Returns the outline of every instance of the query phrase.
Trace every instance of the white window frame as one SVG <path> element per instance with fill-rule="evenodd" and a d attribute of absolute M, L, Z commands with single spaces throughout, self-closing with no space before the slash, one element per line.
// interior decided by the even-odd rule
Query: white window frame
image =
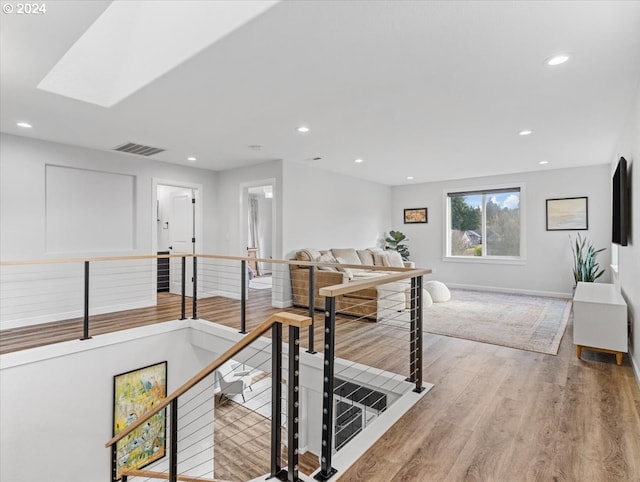
<path fill-rule="evenodd" d="M 443 217 L 444 221 L 443 238 L 443 261 L 452 262 L 486 264 L 512 264 L 521 265 L 526 263 L 526 241 L 527 237 L 526 208 L 526 188 L 524 183 L 515 182 L 506 184 L 452 188 L 443 190 Z M 449 195 L 466 192 L 479 192 L 495 190 L 514 189 L 520 189 L 520 198 L 519 202 L 520 214 L 520 256 L 455 256 L 450 254 L 451 242 L 450 224 L 451 225 L 449 202 Z M 482 232 L 482 240 L 486 239 L 486 226 L 483 219 Z"/>

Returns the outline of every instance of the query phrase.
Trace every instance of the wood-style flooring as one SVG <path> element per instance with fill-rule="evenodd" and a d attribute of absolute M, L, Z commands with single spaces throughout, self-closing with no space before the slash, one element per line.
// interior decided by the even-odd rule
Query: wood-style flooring
<path fill-rule="evenodd" d="M 626 354 L 622 366 L 616 366 L 615 356 L 585 351 L 582 359 L 577 359 L 572 341 L 572 325 L 570 321 L 557 357 L 426 333 L 424 339 L 423 379 L 436 385 L 360 459 L 347 471 L 338 475 L 341 481 L 387 482 L 392 481 L 484 481 L 488 482 L 537 481 L 574 481 L 587 482 L 640 481 L 640 391 Z M 336 355 L 393 371 L 406 370 L 406 352 L 392 334 L 373 323 L 338 317 Z M 80 337 L 82 333 L 81 323 L 70 321 L 0 332 L 0 351 L 4 353 Z M 92 335 L 123 328 L 179 318 L 179 299 L 164 294 L 156 307 L 91 318 Z M 200 318 L 239 328 L 239 301 L 222 298 L 213 298 L 199 301 L 198 314 Z M 246 324 L 250 330 L 271 313 L 283 310 L 271 307 L 269 290 L 250 290 Z M 316 313 L 316 351 L 322 348 L 322 314 Z M 306 335 L 301 344 L 307 347 Z"/>

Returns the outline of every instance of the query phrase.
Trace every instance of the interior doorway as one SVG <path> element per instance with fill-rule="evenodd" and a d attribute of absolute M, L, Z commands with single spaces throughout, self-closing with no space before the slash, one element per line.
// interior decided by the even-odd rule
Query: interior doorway
<path fill-rule="evenodd" d="M 202 223 L 201 209 L 198 202 L 200 195 L 200 186 L 177 183 L 169 181 L 154 181 L 155 187 L 154 191 L 156 211 L 154 220 L 156 225 L 155 250 L 158 254 L 196 254 L 201 243 Z M 158 269 L 158 282 L 160 287 L 161 278 L 166 278 L 168 282 L 168 291 L 173 294 L 181 295 L 182 289 L 182 258 L 171 258 L 168 264 L 168 273 L 161 273 L 160 262 Z M 186 296 L 193 296 L 193 263 L 191 258 L 187 258 L 185 265 L 185 288 Z"/>
<path fill-rule="evenodd" d="M 252 186 L 247 188 L 247 209 L 246 213 L 247 231 L 247 256 L 254 254 L 258 258 L 273 258 L 273 242 L 273 184 L 263 184 L 265 185 Z M 253 263 L 255 272 L 253 274 L 255 278 L 272 276 L 272 263 L 257 262 Z"/>

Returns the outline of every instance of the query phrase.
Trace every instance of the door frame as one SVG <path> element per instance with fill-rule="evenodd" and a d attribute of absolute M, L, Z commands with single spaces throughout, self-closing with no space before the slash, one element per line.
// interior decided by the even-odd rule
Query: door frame
<path fill-rule="evenodd" d="M 151 220 L 152 232 L 152 254 L 156 255 L 158 251 L 157 203 L 158 201 L 157 190 L 159 185 L 171 187 L 191 189 L 196 200 L 195 209 L 195 233 L 196 241 L 194 249 L 196 254 L 202 254 L 200 251 L 204 245 L 203 241 L 203 205 L 204 201 L 203 196 L 203 185 L 201 184 L 182 181 L 171 180 L 153 177 L 152 184 Z M 154 279 L 157 279 L 157 263 L 154 263 L 153 270 Z M 157 304 L 157 292 L 154 290 L 155 303 Z M 199 273 L 198 278 L 198 282 L 201 287 L 201 276 Z"/>

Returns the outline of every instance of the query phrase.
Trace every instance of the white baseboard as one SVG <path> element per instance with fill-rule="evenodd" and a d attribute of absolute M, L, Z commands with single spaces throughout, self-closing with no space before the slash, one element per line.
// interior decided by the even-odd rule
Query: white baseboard
<path fill-rule="evenodd" d="M 634 356 L 634 352 L 630 350 L 628 354 L 630 359 L 633 371 L 639 388 L 640 388 L 640 367 L 636 362 Z"/>
<path fill-rule="evenodd" d="M 568 293 L 547 291 L 532 290 L 498 287 L 488 286 L 472 285 L 453 283 L 446 283 L 447 286 L 451 288 L 467 289 L 472 290 L 498 292 L 524 295 L 537 296 L 542 296 L 560 298 L 572 298 L 572 294 Z"/>
<path fill-rule="evenodd" d="M 272 300 L 272 306 L 278 308 L 288 308 L 293 306 L 293 303 L 292 299 L 288 299 L 290 300 Z"/>

